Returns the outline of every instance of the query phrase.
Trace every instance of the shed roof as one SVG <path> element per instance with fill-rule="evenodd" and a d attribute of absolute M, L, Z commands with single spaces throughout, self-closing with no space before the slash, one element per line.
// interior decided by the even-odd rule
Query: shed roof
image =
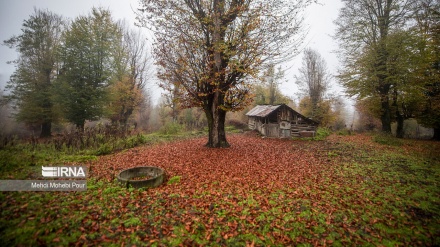
<path fill-rule="evenodd" d="M 280 104 L 282 105 L 258 105 L 256 106 L 247 113 L 244 115 L 251 117 L 266 117 L 276 110 L 282 106 L 284 106 L 288 108 L 289 110 L 302 117 L 304 120 L 315 123 L 315 124 L 319 124 L 320 123 L 316 121 L 306 117 L 298 112 L 294 110 L 288 106 L 284 104 Z"/>
<path fill-rule="evenodd" d="M 265 117 L 269 115 L 272 112 L 279 108 L 282 105 L 257 105 L 247 113 L 246 112 L 246 116 L 250 116 Z"/>

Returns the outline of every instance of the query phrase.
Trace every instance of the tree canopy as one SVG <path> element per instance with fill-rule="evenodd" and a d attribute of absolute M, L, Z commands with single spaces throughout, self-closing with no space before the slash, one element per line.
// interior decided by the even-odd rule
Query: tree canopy
<path fill-rule="evenodd" d="M 4 44 L 12 48 L 16 48 L 19 54 L 19 58 L 15 61 L 16 69 L 11 77 L 7 87 L 11 92 L 8 98 L 13 101 L 18 110 L 16 117 L 19 121 L 38 128 L 42 137 L 51 136 L 51 130 L 52 122 L 57 120 L 58 116 L 53 108 L 53 84 L 57 74 L 58 62 L 56 53 L 58 48 L 60 47 L 62 31 L 64 26 L 64 22 L 62 17 L 47 10 L 40 10 L 34 9 L 34 13 L 27 19 L 23 22 L 21 34 L 4 41 Z"/>
<path fill-rule="evenodd" d="M 119 31 L 117 24 L 112 20 L 111 13 L 107 10 L 93 8 L 91 13 L 87 16 L 79 16 L 73 21 L 68 29 L 64 34 L 63 46 L 61 50 L 61 58 L 63 62 L 63 67 L 60 74 L 61 86 L 61 94 L 62 100 L 60 101 L 63 105 L 66 119 L 75 124 L 80 130 L 84 129 L 85 120 L 96 120 L 104 115 L 104 103 L 107 99 L 106 90 L 110 83 L 110 80 L 114 71 L 114 63 L 115 53 L 118 49 L 118 45 L 122 35 Z"/>
<path fill-rule="evenodd" d="M 378 113 L 382 123 L 382 131 L 391 132 L 391 121 L 397 121 L 397 137 L 403 137 L 403 120 L 414 117 L 420 120 L 426 126 L 434 128 L 435 137 L 440 139 L 440 126 L 438 121 L 439 109 L 435 107 L 439 93 L 438 64 L 439 58 L 438 47 L 439 5 L 438 1 L 428 0 L 417 1 L 413 0 L 359 1 L 351 1 L 347 0 L 336 22 L 338 28 L 336 36 L 340 40 L 341 56 L 344 65 L 339 77 L 348 94 L 366 102 L 375 103 L 380 105 Z"/>
<path fill-rule="evenodd" d="M 379 1 L 371 0 L 360 1 L 350 0 L 343 0 L 344 6 L 340 11 L 338 18 L 335 22 L 337 26 L 337 31 L 335 35 L 339 41 L 343 68 L 339 77 L 343 85 L 347 88 L 347 92 L 353 96 L 375 96 L 380 97 L 382 130 L 386 132 L 391 132 L 391 123 L 392 119 L 390 94 L 395 83 L 390 74 L 391 69 L 389 67 L 390 55 L 389 45 L 390 41 L 390 35 L 400 30 L 404 25 L 411 13 L 413 0 L 383 0 Z"/>
<path fill-rule="evenodd" d="M 253 79 L 258 77 L 259 72 L 263 65 L 283 61 L 296 55 L 298 46 L 301 42 L 303 33 L 301 32 L 302 16 L 299 14 L 310 1 L 304 0 L 289 1 L 283 0 L 266 1 L 257 0 L 144 0 L 140 9 L 138 19 L 141 25 L 153 31 L 155 38 L 154 52 L 157 63 L 160 67 L 159 76 L 162 81 L 161 86 L 166 88 L 171 84 L 181 87 L 179 98 L 179 103 L 186 107 L 201 107 L 207 117 L 209 129 L 208 147 L 224 147 L 229 145 L 224 132 L 224 124 L 226 112 L 238 110 L 250 103 L 250 84 Z"/>

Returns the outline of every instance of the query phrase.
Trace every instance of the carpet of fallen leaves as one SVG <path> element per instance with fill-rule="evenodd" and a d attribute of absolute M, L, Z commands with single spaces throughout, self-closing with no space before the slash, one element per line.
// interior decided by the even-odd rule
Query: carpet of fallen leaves
<path fill-rule="evenodd" d="M 440 216 L 435 210 L 439 208 L 438 170 L 416 169 L 402 159 L 408 154 L 421 153 L 420 145 L 436 145 L 440 148 L 437 143 L 417 142 L 397 148 L 373 143 L 369 135 L 331 136 L 325 141 L 286 140 L 262 138 L 252 132 L 227 136 L 232 147 L 223 149 L 204 148 L 206 138 L 169 142 L 131 149 L 115 154 L 104 156 L 88 164 L 91 177 L 87 192 L 57 193 L 18 193 L 0 194 L 4 200 L 0 208 L 6 212 L 2 214 L 3 222 L 10 221 L 8 226 L 0 226 L 0 234 L 10 242 L 28 245 L 106 245 L 211 246 L 275 246 L 310 244 L 315 246 L 338 245 L 414 245 L 427 246 L 440 244 Z M 115 182 L 115 177 L 121 170 L 137 166 L 156 166 L 165 169 L 167 178 L 161 187 L 146 190 L 124 189 Z M 32 237 L 16 241 L 10 240 L 17 231 L 7 231 L 11 224 L 21 229 L 20 233 Z M 420 184 L 403 174 L 409 172 L 427 179 Z M 380 155 L 388 151 L 398 153 L 396 157 Z M 414 187 L 419 187 L 426 194 L 420 195 Z M 174 184 L 166 181 L 180 177 Z M 400 174 L 393 168 L 404 169 Z"/>
<path fill-rule="evenodd" d="M 296 144 L 289 140 L 271 139 L 262 139 L 256 136 L 234 135 L 229 137 L 231 148 L 217 149 L 208 148 L 204 146 L 205 138 L 173 142 L 157 145 L 152 147 L 131 149 L 123 153 L 107 156 L 92 164 L 92 175 L 100 179 L 104 178 L 108 181 L 113 180 L 118 172 L 131 167 L 142 166 L 156 166 L 164 169 L 168 178 L 181 175 L 180 186 L 164 186 L 154 190 L 191 196 L 199 190 L 204 189 L 208 186 L 220 189 L 225 193 L 240 192 L 244 193 L 248 190 L 270 189 L 275 190 L 289 186 L 293 188 L 303 183 L 304 179 L 319 178 L 325 168 L 327 159 L 323 159 L 316 155 L 317 144 L 300 142 Z"/>

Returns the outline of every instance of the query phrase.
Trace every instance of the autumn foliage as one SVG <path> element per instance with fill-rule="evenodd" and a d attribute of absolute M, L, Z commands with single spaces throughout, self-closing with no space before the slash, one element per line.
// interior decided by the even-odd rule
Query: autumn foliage
<path fill-rule="evenodd" d="M 347 246 L 395 244 L 409 246 L 433 246 L 440 243 L 439 234 L 438 196 L 440 192 L 436 183 L 439 173 L 435 167 L 440 160 L 434 151 L 440 147 L 435 143 L 423 141 L 400 142 L 398 147 L 378 143 L 369 135 L 330 136 L 325 141 L 289 140 L 262 138 L 254 133 L 230 135 L 231 148 L 215 149 L 204 147 L 205 138 L 159 143 L 127 150 L 119 153 L 105 156 L 88 163 L 90 174 L 87 192 L 0 193 L 0 239 L 10 245 L 78 245 L 195 246 L 290 246 L 307 243 L 314 246 L 339 245 Z M 158 166 L 166 171 L 167 181 L 159 187 L 147 190 L 127 189 L 117 184 L 114 179 L 121 170 L 136 166 Z"/>

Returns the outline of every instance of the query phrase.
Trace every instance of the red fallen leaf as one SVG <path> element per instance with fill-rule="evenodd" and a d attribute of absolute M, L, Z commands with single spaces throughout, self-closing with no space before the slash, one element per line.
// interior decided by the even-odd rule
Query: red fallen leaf
<path fill-rule="evenodd" d="M 112 242 L 112 240 L 107 238 L 107 236 L 103 235 L 102 234 L 101 239 L 102 241 L 107 242 Z"/>
<path fill-rule="evenodd" d="M 253 240 L 250 244 L 246 243 L 246 247 L 254 247 L 255 246 L 255 242 Z"/>
<path fill-rule="evenodd" d="M 370 223 L 369 221 L 370 224 L 374 224 L 378 222 L 378 220 L 376 219 L 370 219 Z"/>
<path fill-rule="evenodd" d="M 56 242 L 60 242 L 60 241 L 59 237 L 55 238 L 51 241 Z"/>

